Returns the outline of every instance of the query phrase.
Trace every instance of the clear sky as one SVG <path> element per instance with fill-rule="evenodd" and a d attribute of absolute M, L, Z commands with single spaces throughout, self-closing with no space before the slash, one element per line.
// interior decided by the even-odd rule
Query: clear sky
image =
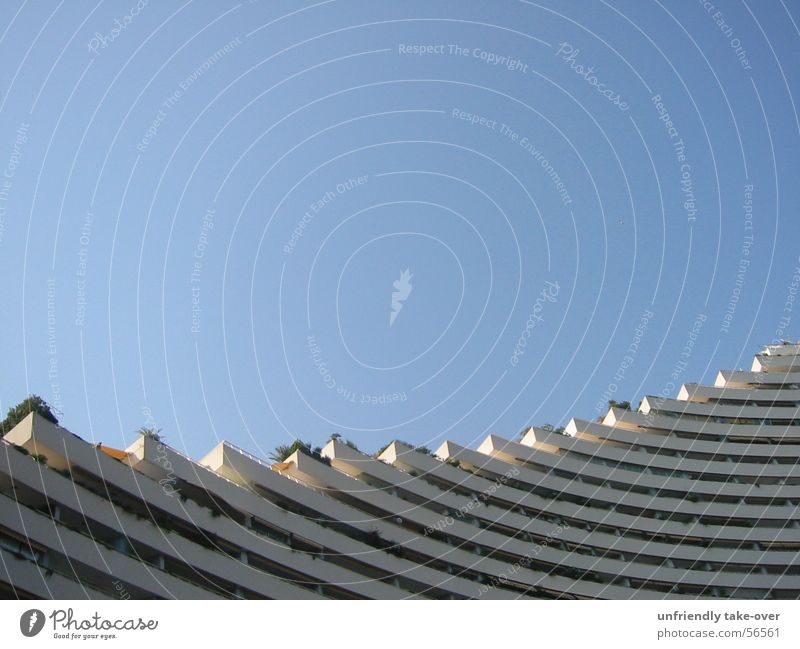
<path fill-rule="evenodd" d="M 395 437 L 434 448 L 446 439 L 473 445 L 490 433 L 513 437 L 527 425 L 596 418 L 607 398 L 637 402 L 647 394 L 675 394 L 683 381 L 713 381 L 717 369 L 747 367 L 763 343 L 798 336 L 798 198 L 800 3 L 787 1 L 433 2 L 322 1 L 124 2 L 5 2 L 0 27 L 0 279 L 4 310 L 0 332 L 0 407 L 3 411 L 33 392 L 55 405 L 65 426 L 86 439 L 124 447 L 145 423 L 162 428 L 168 442 L 198 458 L 223 438 L 261 455 L 297 436 L 320 445 L 335 431 L 371 452 Z"/>

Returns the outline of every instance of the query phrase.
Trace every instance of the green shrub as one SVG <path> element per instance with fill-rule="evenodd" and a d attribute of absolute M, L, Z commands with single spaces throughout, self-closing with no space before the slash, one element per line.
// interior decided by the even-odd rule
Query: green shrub
<path fill-rule="evenodd" d="M 12 429 L 30 413 L 35 412 L 54 424 L 58 424 L 58 419 L 53 413 L 50 407 L 41 397 L 33 394 L 15 406 L 9 409 L 6 419 L 0 425 L 0 436 L 4 435 Z"/>

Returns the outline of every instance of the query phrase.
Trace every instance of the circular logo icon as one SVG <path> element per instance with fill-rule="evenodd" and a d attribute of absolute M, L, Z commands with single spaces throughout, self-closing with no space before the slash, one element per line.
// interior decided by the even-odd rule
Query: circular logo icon
<path fill-rule="evenodd" d="M 20 621 L 20 629 L 23 635 L 27 637 L 32 637 L 37 635 L 42 629 L 45 623 L 45 615 L 41 610 L 35 609 L 30 609 L 22 614 Z"/>

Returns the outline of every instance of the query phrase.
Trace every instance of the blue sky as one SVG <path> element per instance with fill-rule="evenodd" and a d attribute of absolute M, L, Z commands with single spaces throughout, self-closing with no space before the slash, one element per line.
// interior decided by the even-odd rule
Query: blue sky
<path fill-rule="evenodd" d="M 336 432 L 371 452 L 393 437 L 434 447 L 446 439 L 473 445 L 489 433 L 514 436 L 528 424 L 564 424 L 573 416 L 591 419 L 604 412 L 598 402 L 676 392 L 682 381 L 712 381 L 718 368 L 749 367 L 752 354 L 778 337 L 797 338 L 798 236 L 798 58 L 800 9 L 796 2 L 311 2 L 8 2 L 0 23 L 0 166 L 0 282 L 5 310 L 0 338 L 0 407 L 4 411 L 33 391 L 58 407 L 63 425 L 87 439 L 124 447 L 144 423 L 161 427 L 169 443 L 198 457 L 223 438 L 261 455 L 297 436 L 319 445 Z"/>

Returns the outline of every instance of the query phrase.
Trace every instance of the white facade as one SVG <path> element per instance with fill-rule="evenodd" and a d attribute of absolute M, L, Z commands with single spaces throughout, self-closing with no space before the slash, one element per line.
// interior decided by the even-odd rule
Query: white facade
<path fill-rule="evenodd" d="M 83 598 L 461 598 L 800 598 L 800 344 L 770 346 L 754 359 L 751 371 L 720 372 L 714 386 L 683 384 L 676 398 L 646 397 L 637 412 L 612 408 L 600 423 L 573 419 L 562 433 L 532 427 L 516 442 L 490 434 L 475 450 L 446 441 L 432 457 L 395 441 L 376 459 L 335 440 L 325 446 L 320 459 L 298 452 L 273 466 L 223 441 L 198 462 L 150 438 L 141 438 L 123 452 L 99 448 L 36 415 L 29 415 L 0 442 L 0 593 L 8 597 Z"/>

